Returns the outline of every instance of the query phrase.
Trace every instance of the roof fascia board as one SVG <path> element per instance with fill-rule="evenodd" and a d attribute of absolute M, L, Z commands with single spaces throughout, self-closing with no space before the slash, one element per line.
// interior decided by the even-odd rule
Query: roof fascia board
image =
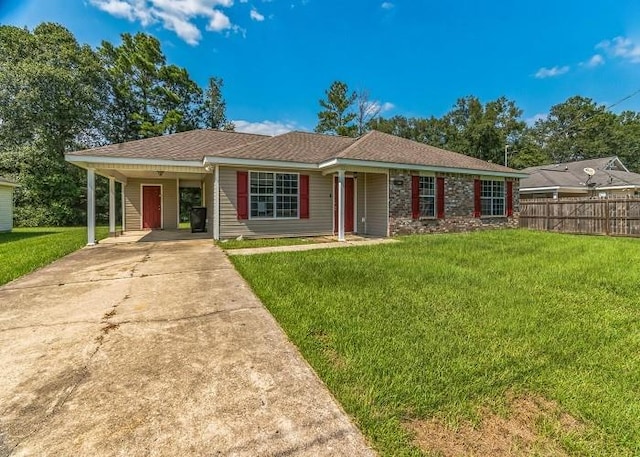
<path fill-rule="evenodd" d="M 155 159 L 131 158 L 96 156 L 65 154 L 65 160 L 72 163 L 79 163 L 77 162 L 88 164 L 92 163 L 107 164 L 143 165 L 154 166 L 166 166 L 189 167 L 203 167 L 203 161 L 183 161 L 177 160 Z"/>
<path fill-rule="evenodd" d="M 415 164 L 409 164 L 351 159 L 334 158 L 319 164 L 320 169 L 331 167 L 352 166 L 380 168 L 393 169 L 408 169 L 420 171 L 431 171 L 445 173 L 451 173 L 475 175 L 484 175 L 520 178 L 526 178 L 530 174 L 517 172 L 505 172 L 463 168 L 417 165 Z"/>
<path fill-rule="evenodd" d="M 528 188 L 524 187 L 519 189 L 519 192 L 531 192 L 535 193 L 538 192 L 557 191 L 561 191 L 582 192 L 587 193 L 588 189 L 581 187 L 559 186 L 547 186 L 543 187 L 532 187 Z"/>
<path fill-rule="evenodd" d="M 595 189 L 599 190 L 622 190 L 627 189 L 640 188 L 640 184 L 628 184 L 628 185 L 608 186 L 600 186 Z"/>
<path fill-rule="evenodd" d="M 233 158 L 209 156 L 204 157 L 204 164 L 223 165 L 245 167 L 258 167 L 288 169 L 299 169 L 316 170 L 318 169 L 318 165 L 314 163 L 294 162 L 277 160 L 259 160 L 253 159 Z"/>
<path fill-rule="evenodd" d="M 13 188 L 20 187 L 20 184 L 9 182 L 0 182 L 0 187 L 9 187 Z"/>
<path fill-rule="evenodd" d="M 349 166 L 348 172 L 358 172 L 374 174 L 384 174 L 388 173 L 388 167 L 383 168 L 379 168 L 368 166 L 365 167 L 361 166 Z M 329 167 L 322 170 L 322 175 L 327 175 L 335 173 L 339 171 L 342 167 L 337 166 L 333 167 Z"/>

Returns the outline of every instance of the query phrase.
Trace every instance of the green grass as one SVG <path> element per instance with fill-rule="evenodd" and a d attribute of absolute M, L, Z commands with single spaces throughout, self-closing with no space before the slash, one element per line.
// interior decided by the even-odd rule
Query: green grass
<path fill-rule="evenodd" d="M 49 263 L 86 245 L 87 237 L 87 230 L 83 227 L 63 228 L 55 227 L 42 227 L 38 228 L 15 228 L 9 233 L 0 233 L 0 286 Z M 97 239 L 102 239 L 108 235 L 108 227 L 97 227 L 96 232 Z"/>
<path fill-rule="evenodd" d="M 480 407 L 488 405 L 499 409 L 508 393 L 532 393 L 557 402 L 561 408 L 585 424 L 584 431 L 559 434 L 544 426 L 540 432 L 550 434 L 571 455 L 640 456 L 640 240 L 566 235 L 513 230 L 466 234 L 405 237 L 400 243 L 344 249 L 270 254 L 232 258 L 233 262 L 381 455 L 421 455 L 402 424 L 405 419 L 438 417 L 451 422 L 476 418 Z"/>
<path fill-rule="evenodd" d="M 225 240 L 217 242 L 217 245 L 226 250 L 242 249 L 247 248 L 276 247 L 279 246 L 284 246 L 301 245 L 319 243 L 328 242 L 328 239 L 324 238 L 273 238 L 271 239 L 253 239 L 231 240 Z"/>

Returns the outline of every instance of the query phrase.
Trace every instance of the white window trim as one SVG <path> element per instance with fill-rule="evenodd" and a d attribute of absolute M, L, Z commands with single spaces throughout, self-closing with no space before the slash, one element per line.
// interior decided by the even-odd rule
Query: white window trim
<path fill-rule="evenodd" d="M 433 215 L 424 215 L 420 214 L 419 217 L 421 219 L 435 219 L 437 215 L 437 180 L 435 175 L 424 175 L 420 174 L 419 177 L 419 181 L 422 178 L 431 178 L 433 181 Z M 427 198 L 431 195 L 423 195 L 420 191 L 421 187 L 419 182 L 419 198 L 420 204 L 422 197 Z"/>
<path fill-rule="evenodd" d="M 300 220 L 300 205 L 301 201 L 300 194 L 300 173 L 285 171 L 275 171 L 253 170 L 249 170 L 248 183 L 248 214 L 249 220 L 263 220 L 267 221 L 280 220 Z M 251 202 L 252 195 L 259 195 L 251 193 L 251 173 L 268 173 L 273 175 L 274 183 L 274 192 L 272 195 L 274 199 L 274 217 L 252 217 Z M 275 198 L 277 195 L 275 192 L 276 187 L 275 182 L 275 174 L 283 174 L 296 175 L 298 182 L 298 191 L 297 196 L 298 200 L 297 209 L 297 217 L 278 217 Z"/>
<path fill-rule="evenodd" d="M 506 187 L 506 181 L 505 179 L 486 177 L 481 177 L 481 191 L 480 197 L 481 203 L 480 207 L 481 211 L 480 217 L 484 218 L 507 217 L 507 210 Z M 482 191 L 483 183 L 488 181 L 489 182 L 501 182 L 503 185 L 503 192 L 502 196 L 503 204 L 503 214 L 482 214 L 482 201 L 489 199 L 493 202 L 493 200 L 499 198 L 492 195 L 491 197 L 482 197 Z M 493 209 L 493 203 L 492 206 Z"/>

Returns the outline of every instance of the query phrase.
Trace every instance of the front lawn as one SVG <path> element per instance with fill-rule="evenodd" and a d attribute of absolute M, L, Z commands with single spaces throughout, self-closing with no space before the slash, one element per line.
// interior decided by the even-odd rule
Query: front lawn
<path fill-rule="evenodd" d="M 15 228 L 9 233 L 0 233 L 0 286 L 10 281 L 30 272 L 78 249 L 86 244 L 87 238 L 87 229 L 82 227 L 65 228 L 53 227 L 42 227 L 38 228 Z M 96 232 L 97 239 L 102 239 L 108 235 L 108 227 L 97 227 Z"/>
<path fill-rule="evenodd" d="M 466 234 L 405 237 L 400 243 L 344 249 L 266 254 L 232 258 L 233 262 L 369 440 L 382 455 L 457 455 L 438 445 L 438 435 L 451 430 L 450 441 L 460 438 L 466 431 L 483 433 L 486 418 L 509 417 L 512 399 L 521 406 L 532 398 L 549 411 L 525 414 L 537 441 L 528 449 L 524 433 L 513 438 L 522 455 L 640 455 L 640 240 L 566 235 L 513 230 Z M 425 429 L 439 423 L 438 432 L 418 437 L 416 422 Z"/>
<path fill-rule="evenodd" d="M 325 243 L 331 242 L 332 240 L 326 237 L 297 238 L 293 237 L 289 238 L 273 238 L 251 239 L 245 239 L 235 240 L 237 239 L 222 240 L 215 243 L 225 250 L 230 250 L 250 248 L 275 247 L 282 246 L 304 245 L 308 244 Z"/>

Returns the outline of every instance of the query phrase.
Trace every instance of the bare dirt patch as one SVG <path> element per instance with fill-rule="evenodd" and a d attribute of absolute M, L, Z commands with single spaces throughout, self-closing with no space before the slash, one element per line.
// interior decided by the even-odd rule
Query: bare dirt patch
<path fill-rule="evenodd" d="M 540 455 L 552 457 L 562 457 L 568 455 L 553 437 L 569 433 L 578 433 L 584 429 L 583 424 L 572 416 L 562 411 L 556 403 L 539 396 L 529 395 L 514 396 L 508 395 L 506 416 L 485 408 L 480 411 L 480 421 L 476 424 L 466 421 L 454 426 L 448 424 L 437 418 L 425 420 L 415 420 L 405 423 L 406 428 L 415 434 L 414 442 L 420 449 L 431 454 L 445 457 L 472 456 L 521 456 Z"/>

